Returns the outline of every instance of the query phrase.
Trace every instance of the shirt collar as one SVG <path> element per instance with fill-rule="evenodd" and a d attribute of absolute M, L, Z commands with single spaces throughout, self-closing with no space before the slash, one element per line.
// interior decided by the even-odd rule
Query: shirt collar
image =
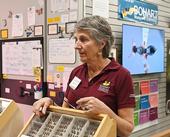
<path fill-rule="evenodd" d="M 120 68 L 121 65 L 116 61 L 115 60 L 114 58 L 108 58 L 112 61 L 103 69 L 105 70 L 112 69 L 116 70 Z M 87 63 L 83 64 L 86 71 L 87 73 L 87 64 L 85 64 Z"/>
<path fill-rule="evenodd" d="M 122 66 L 116 61 L 115 60 L 113 57 L 111 60 L 110 58 L 111 62 L 103 69 L 102 73 L 106 72 L 104 71 L 112 70 L 116 71 L 117 70 Z M 84 66 L 85 72 L 84 70 L 85 74 L 87 74 L 87 64 L 86 63 L 82 65 L 84 65 Z M 88 75 L 84 75 L 86 76 Z"/>
<path fill-rule="evenodd" d="M 114 58 L 112 58 L 110 63 L 103 69 L 106 70 L 118 70 L 121 66 L 117 61 L 116 62 Z"/>

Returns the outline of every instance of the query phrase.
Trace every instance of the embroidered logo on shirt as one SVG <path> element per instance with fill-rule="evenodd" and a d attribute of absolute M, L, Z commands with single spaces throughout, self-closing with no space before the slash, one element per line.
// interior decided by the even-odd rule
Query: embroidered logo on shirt
<path fill-rule="evenodd" d="M 105 82 L 100 85 L 98 90 L 102 91 L 106 93 L 110 92 L 109 91 L 110 86 L 110 82 L 106 81 L 103 81 Z"/>

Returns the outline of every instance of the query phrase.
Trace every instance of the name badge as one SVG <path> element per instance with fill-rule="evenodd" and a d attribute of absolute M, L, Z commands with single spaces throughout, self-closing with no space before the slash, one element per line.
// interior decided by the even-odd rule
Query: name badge
<path fill-rule="evenodd" d="M 78 77 L 75 76 L 71 82 L 70 82 L 69 86 L 74 90 L 77 88 L 81 81 Z"/>

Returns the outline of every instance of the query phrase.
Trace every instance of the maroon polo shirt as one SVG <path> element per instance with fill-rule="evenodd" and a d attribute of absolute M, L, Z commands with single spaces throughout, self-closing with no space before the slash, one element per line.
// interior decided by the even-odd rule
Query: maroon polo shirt
<path fill-rule="evenodd" d="M 112 59 L 110 63 L 102 70 L 102 72 L 89 81 L 88 82 L 87 64 L 83 64 L 75 68 L 72 72 L 69 79 L 68 86 L 66 92 L 66 98 L 68 99 L 69 103 L 73 105 L 73 106 L 77 106 L 76 101 L 81 98 L 83 97 L 87 97 L 92 96 L 97 98 L 103 102 L 109 107 L 117 114 L 118 109 L 123 108 L 131 107 L 135 107 L 135 101 L 133 87 L 132 79 L 130 74 L 128 70 L 124 68 L 118 63 L 113 59 Z M 81 81 L 77 87 L 77 88 L 73 90 L 69 85 L 69 84 L 73 79 L 76 75 Z"/>

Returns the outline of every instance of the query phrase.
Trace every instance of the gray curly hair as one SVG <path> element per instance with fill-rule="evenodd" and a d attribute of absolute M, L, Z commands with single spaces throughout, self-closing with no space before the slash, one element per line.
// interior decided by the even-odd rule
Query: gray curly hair
<path fill-rule="evenodd" d="M 90 32 L 91 37 L 95 39 L 97 43 L 101 42 L 101 39 L 105 39 L 106 40 L 106 44 L 103 49 L 102 51 L 102 55 L 105 59 L 106 58 L 109 56 L 109 52 L 114 40 L 112 33 L 112 32 L 111 28 L 109 24 L 103 17 L 97 16 L 89 16 L 91 17 L 86 17 L 77 22 L 77 24 L 75 26 L 74 33 L 79 30 L 88 30 L 86 31 Z"/>

